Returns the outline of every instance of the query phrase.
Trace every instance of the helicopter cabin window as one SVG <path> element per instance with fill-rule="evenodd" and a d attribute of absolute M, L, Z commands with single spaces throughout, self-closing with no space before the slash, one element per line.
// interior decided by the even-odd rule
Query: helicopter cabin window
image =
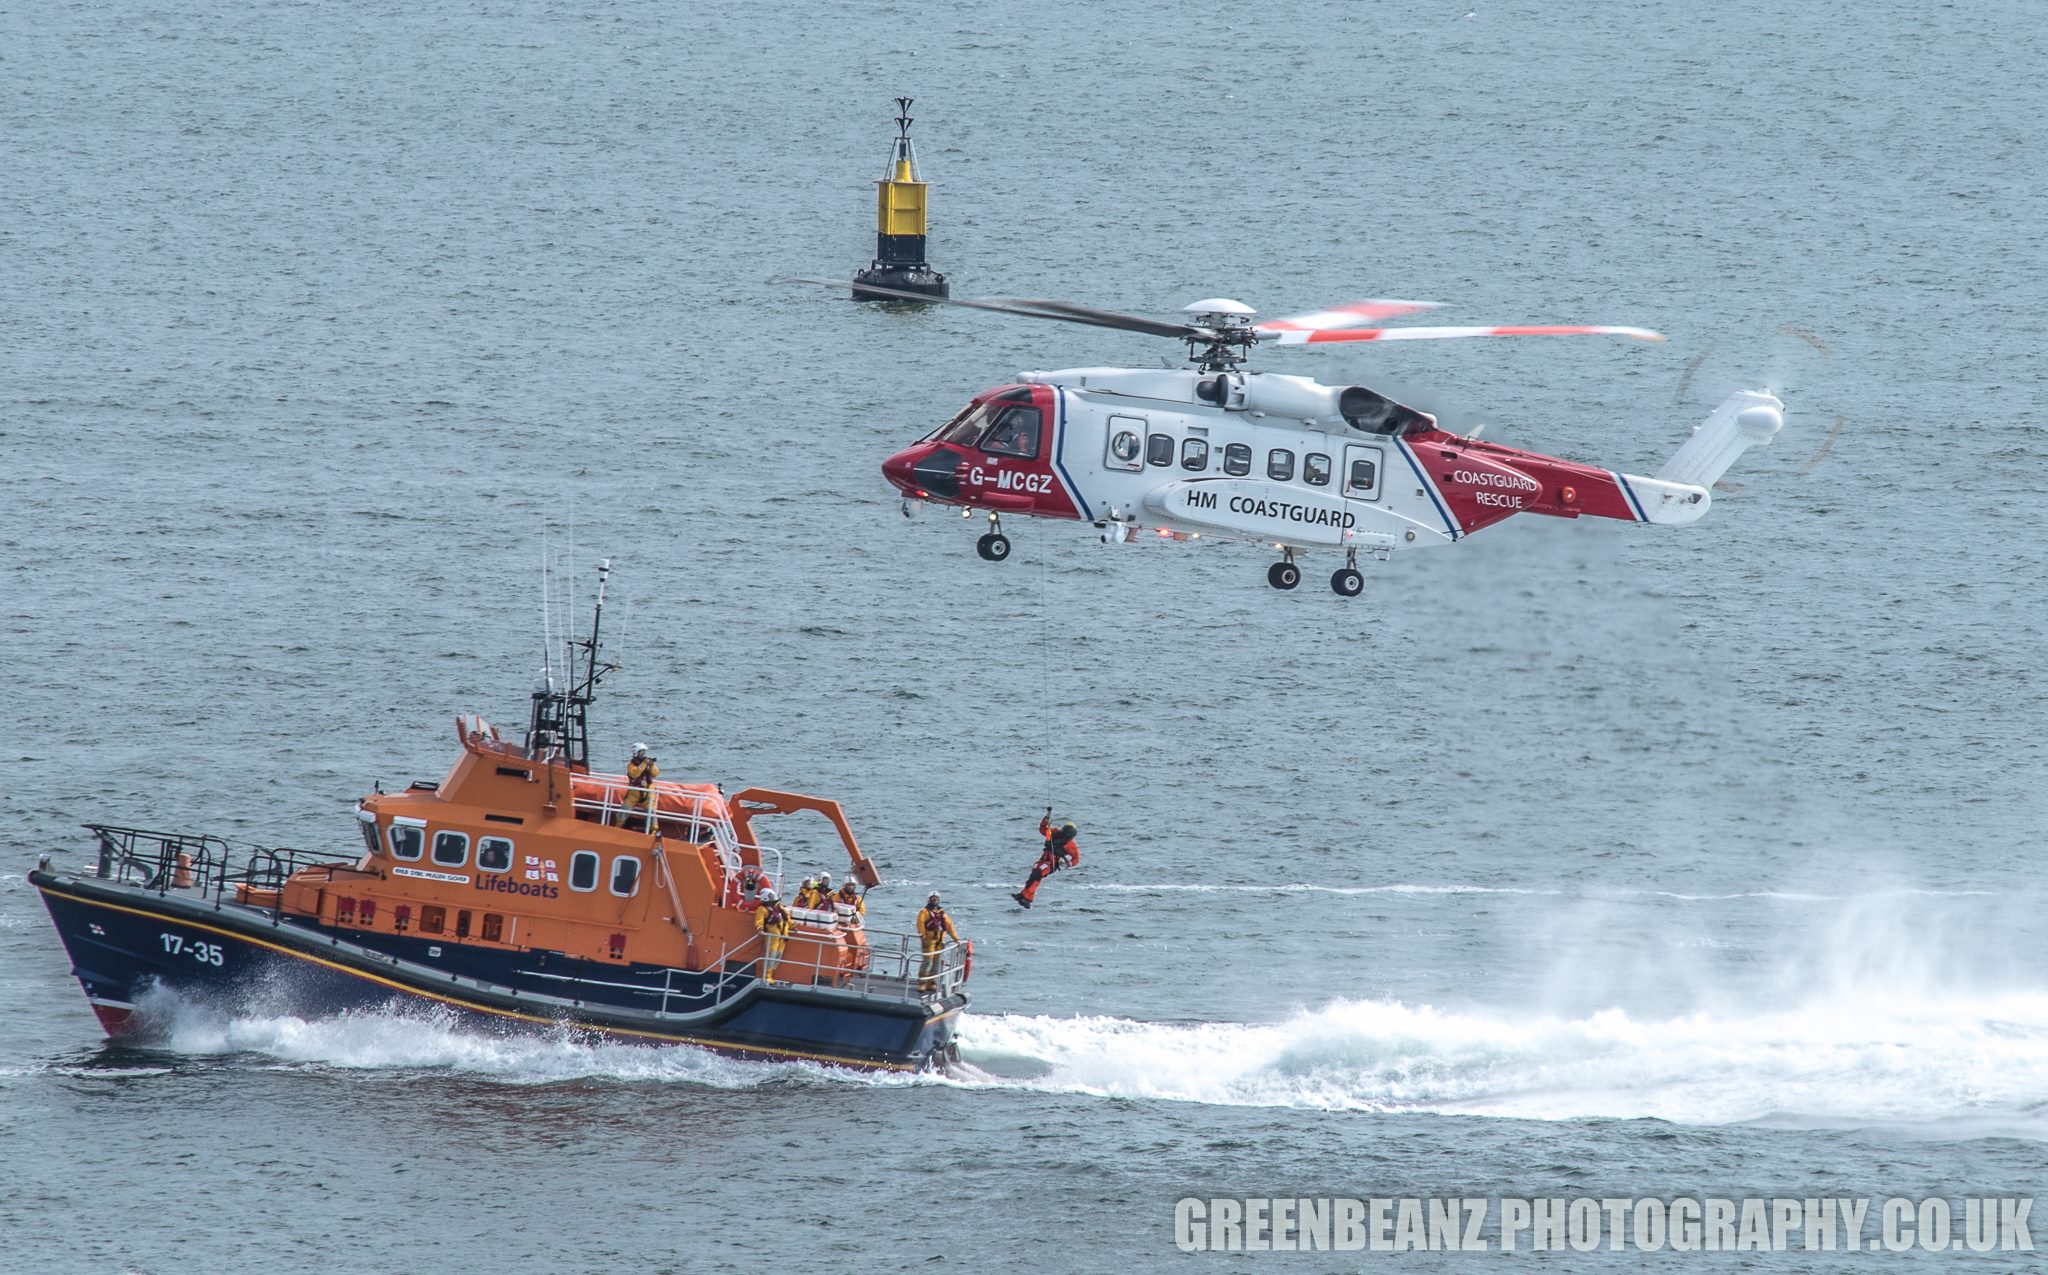
<path fill-rule="evenodd" d="M 1331 459 L 1327 454 L 1317 453 L 1307 453 L 1303 460 L 1303 478 L 1307 484 L 1320 486 L 1328 484 L 1331 474 Z"/>
<path fill-rule="evenodd" d="M 1223 467 L 1225 474 L 1233 476 L 1246 476 L 1251 470 L 1252 448 L 1244 444 L 1233 443 L 1225 446 L 1224 451 Z"/>
<path fill-rule="evenodd" d="M 1112 416 L 1109 421 L 1110 436 L 1105 464 L 1108 468 L 1125 471 L 1137 471 L 1143 467 L 1143 441 L 1144 421 L 1140 418 L 1124 416 Z"/>
<path fill-rule="evenodd" d="M 416 822 L 394 820 L 386 833 L 393 857 L 402 860 L 417 860 L 421 857 L 424 846 L 424 826 Z"/>
<path fill-rule="evenodd" d="M 1376 464 L 1372 459 L 1353 459 L 1350 465 L 1347 493 L 1352 492 L 1364 493 L 1374 489 L 1376 482 Z"/>
<path fill-rule="evenodd" d="M 432 851 L 432 861 L 438 866 L 459 867 L 467 862 L 469 841 L 464 833 L 443 831 L 435 834 Z"/>
<path fill-rule="evenodd" d="M 1171 436 L 1163 434 L 1151 434 L 1147 440 L 1147 464 L 1154 466 L 1167 466 L 1172 464 L 1174 455 L 1174 442 Z"/>
<path fill-rule="evenodd" d="M 1181 468 L 1198 472 L 1206 470 L 1210 451 L 1209 443 L 1204 439 L 1190 437 L 1183 442 L 1181 452 Z"/>
<path fill-rule="evenodd" d="M 1281 482 L 1292 481 L 1295 467 L 1295 457 L 1293 451 L 1286 449 L 1274 449 L 1269 451 L 1266 469 L 1269 479 Z"/>
<path fill-rule="evenodd" d="M 569 881 L 570 889 L 584 893 L 594 890 L 597 883 L 599 867 L 599 857 L 595 852 L 585 851 L 578 851 L 572 854 Z"/>
<path fill-rule="evenodd" d="M 936 442 L 971 445 L 980 437 L 997 406 L 992 404 L 969 405 L 936 433 Z"/>
<path fill-rule="evenodd" d="M 479 870 L 489 872 L 503 872 L 510 869 L 515 844 L 508 838 L 488 836 L 479 839 L 477 845 L 477 865 Z"/>
<path fill-rule="evenodd" d="M 610 889 L 615 896 L 630 897 L 636 890 L 639 871 L 639 860 L 630 856 L 615 857 Z"/>
<path fill-rule="evenodd" d="M 1038 408 L 1026 406 L 1013 406 L 1005 409 L 990 428 L 981 443 L 982 450 L 992 454 L 1013 456 L 1030 459 L 1038 456 L 1041 418 Z"/>

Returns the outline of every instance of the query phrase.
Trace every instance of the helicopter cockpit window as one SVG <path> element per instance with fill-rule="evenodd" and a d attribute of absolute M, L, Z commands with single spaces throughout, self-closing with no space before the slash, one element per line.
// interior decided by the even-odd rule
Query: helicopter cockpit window
<path fill-rule="evenodd" d="M 1224 447 L 1223 467 L 1225 474 L 1233 476 L 1244 476 L 1248 474 L 1251 466 L 1252 450 L 1249 445 L 1234 443 Z"/>
<path fill-rule="evenodd" d="M 988 453 L 1034 459 L 1038 454 L 1041 417 L 1037 407 L 1012 406 L 1004 409 L 981 442 L 982 450 Z"/>
<path fill-rule="evenodd" d="M 969 406 L 936 433 L 935 438 L 938 442 L 971 445 L 980 437 L 997 407 L 989 403 Z"/>
<path fill-rule="evenodd" d="M 1191 437 L 1184 441 L 1181 450 L 1181 465 L 1183 469 L 1199 472 L 1207 469 L 1210 447 L 1205 439 Z"/>
<path fill-rule="evenodd" d="M 1171 436 L 1163 434 L 1150 434 L 1147 440 L 1147 464 L 1154 466 L 1167 466 L 1172 464 L 1174 456 L 1174 441 Z"/>
<path fill-rule="evenodd" d="M 1268 452 L 1267 471 L 1269 479 L 1282 482 L 1290 481 L 1294 476 L 1295 458 L 1293 451 L 1286 449 L 1274 449 Z"/>
<path fill-rule="evenodd" d="M 1328 484 L 1331 474 L 1331 459 L 1327 454 L 1317 453 L 1307 453 L 1303 459 L 1303 478 L 1306 483 L 1320 486 Z"/>

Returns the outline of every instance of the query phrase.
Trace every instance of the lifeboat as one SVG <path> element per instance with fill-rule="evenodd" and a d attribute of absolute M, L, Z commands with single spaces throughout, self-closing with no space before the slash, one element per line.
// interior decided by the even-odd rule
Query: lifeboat
<path fill-rule="evenodd" d="M 259 991 L 308 1015 L 418 1003 L 445 1006 L 484 1022 L 583 1032 L 619 1040 L 699 1046 L 734 1056 L 807 1060 L 866 1069 L 917 1070 L 957 1060 L 953 1026 L 968 1003 L 969 944 L 925 952 L 917 935 L 867 926 L 854 911 L 792 913 L 792 929 L 772 968 L 755 919 L 762 890 L 784 886 L 785 855 L 756 839 L 757 821 L 804 813 L 823 817 L 838 835 L 852 879 L 870 891 L 883 884 L 835 801 L 797 793 L 656 779 L 638 788 L 624 775 L 593 772 L 587 761 L 587 709 L 603 674 L 597 639 L 608 563 L 602 566 L 590 637 L 571 645 L 565 689 L 547 675 L 533 694 L 526 737 L 515 744 L 479 716 L 456 719 L 457 758 L 444 778 L 360 798 L 350 853 L 242 846 L 215 836 L 92 824 L 95 855 L 75 869 L 54 868 L 47 854 L 32 874 L 90 1004 L 111 1036 L 148 1033 L 147 990 L 236 1002 Z"/>

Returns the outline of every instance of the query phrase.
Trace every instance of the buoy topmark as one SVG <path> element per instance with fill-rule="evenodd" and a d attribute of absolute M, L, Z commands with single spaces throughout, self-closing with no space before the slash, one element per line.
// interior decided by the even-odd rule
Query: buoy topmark
<path fill-rule="evenodd" d="M 909 134 L 911 97 L 898 97 L 898 133 L 884 177 L 877 182 L 877 250 L 871 266 L 854 274 L 853 300 L 901 300 L 872 293 L 860 285 L 864 284 L 940 298 L 950 295 L 946 278 L 926 262 L 926 184 L 919 175 Z"/>

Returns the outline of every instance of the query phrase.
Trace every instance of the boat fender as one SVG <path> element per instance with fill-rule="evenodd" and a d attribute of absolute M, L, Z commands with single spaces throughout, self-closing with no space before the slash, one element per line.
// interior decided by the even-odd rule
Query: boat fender
<path fill-rule="evenodd" d="M 969 940 L 964 942 L 964 953 L 962 979 L 963 983 L 971 977 L 973 958 L 973 942 Z"/>
<path fill-rule="evenodd" d="M 176 855 L 173 883 L 175 888 L 190 888 L 193 883 L 192 871 L 193 859 L 189 853 L 181 851 Z"/>

